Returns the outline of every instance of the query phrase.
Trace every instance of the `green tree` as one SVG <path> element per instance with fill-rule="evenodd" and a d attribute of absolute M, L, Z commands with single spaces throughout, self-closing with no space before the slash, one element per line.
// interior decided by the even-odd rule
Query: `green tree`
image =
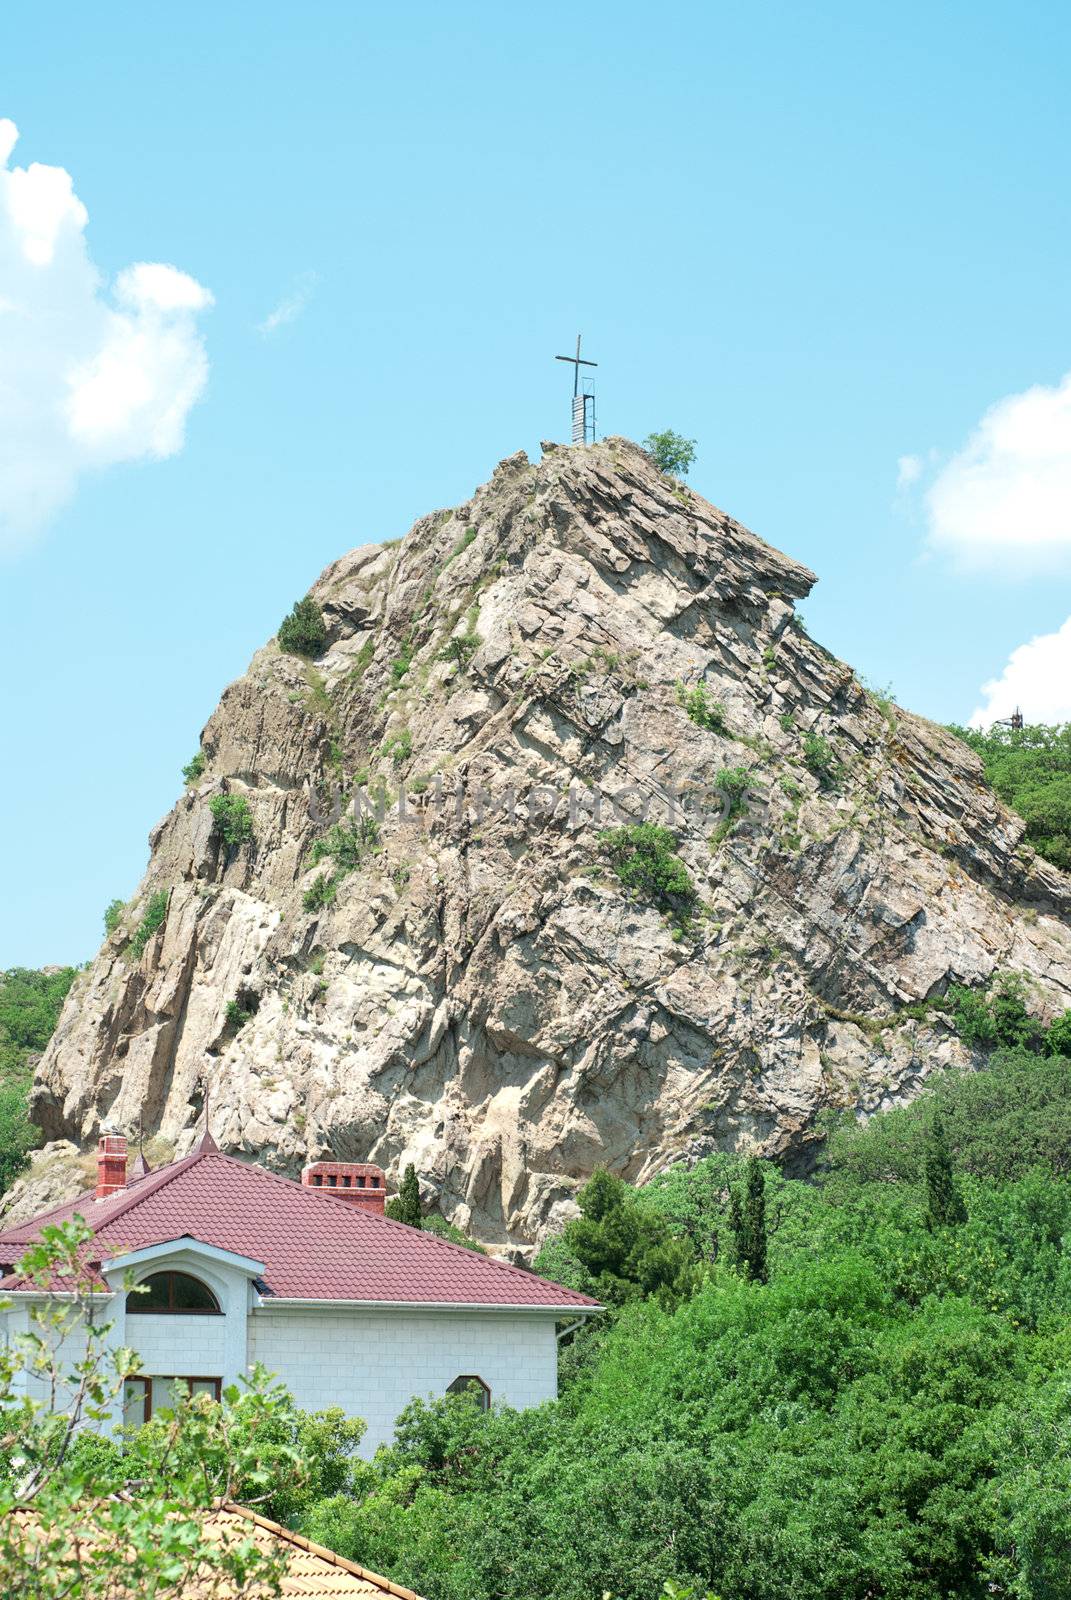
<path fill-rule="evenodd" d="M 47 972 L 16 968 L 0 973 L 0 1193 L 25 1169 L 29 1152 L 39 1143 L 40 1136 L 29 1120 L 29 1103 L 33 1056 L 44 1050 L 54 1030 L 64 1002 L 76 976 L 76 968 L 70 967 Z"/>
<path fill-rule="evenodd" d="M 103 917 L 106 936 L 110 936 L 120 925 L 126 909 L 126 903 L 120 899 L 113 899 L 106 908 Z"/>
<path fill-rule="evenodd" d="M 1071 1009 L 1067 1009 L 1052 1021 L 1045 1034 L 1045 1052 L 1052 1056 L 1061 1056 L 1071 1058 Z"/>
<path fill-rule="evenodd" d="M 940 1112 L 935 1110 L 931 1121 L 925 1159 L 925 1175 L 927 1199 L 926 1224 L 932 1230 L 947 1226 L 957 1226 L 967 1220 L 966 1207 L 955 1181 L 951 1157 Z"/>
<path fill-rule="evenodd" d="M 581 1216 L 568 1223 L 563 1236 L 564 1249 L 580 1264 L 588 1278 L 592 1293 L 606 1305 L 619 1306 L 633 1299 L 654 1295 L 672 1304 L 689 1295 L 695 1281 L 693 1254 L 685 1242 L 675 1237 L 663 1218 L 639 1205 L 626 1183 L 604 1170 L 596 1171 L 578 1197 Z"/>
<path fill-rule="evenodd" d="M 296 602 L 278 629 L 278 643 L 282 650 L 314 660 L 323 654 L 327 641 L 327 629 L 320 609 L 310 595 Z"/>
<path fill-rule="evenodd" d="M 198 750 L 186 765 L 182 769 L 182 775 L 186 784 L 191 785 L 197 781 L 204 773 L 206 765 L 206 759 L 203 751 Z"/>
<path fill-rule="evenodd" d="M 682 477 L 686 476 L 696 457 L 696 440 L 690 440 L 671 430 L 650 433 L 643 441 L 643 447 L 650 454 L 661 471 L 672 476 Z"/>
<path fill-rule="evenodd" d="M 419 1184 L 414 1166 L 410 1164 L 406 1166 L 398 1195 L 386 1203 L 385 1214 L 392 1219 L 418 1229 L 422 1228 L 422 1214 Z"/>

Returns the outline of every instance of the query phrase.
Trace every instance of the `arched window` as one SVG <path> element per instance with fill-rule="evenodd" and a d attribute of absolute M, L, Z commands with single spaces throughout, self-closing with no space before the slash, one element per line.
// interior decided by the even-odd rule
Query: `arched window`
<path fill-rule="evenodd" d="M 162 1271 L 150 1276 L 128 1294 L 126 1305 L 128 1314 L 154 1314 L 221 1315 L 219 1303 L 210 1289 L 199 1280 L 185 1273 L 174 1271 Z"/>
<path fill-rule="evenodd" d="M 489 1386 L 477 1375 L 468 1374 L 458 1376 L 447 1387 L 447 1394 L 454 1395 L 469 1394 L 475 1399 L 481 1410 L 486 1411 L 490 1409 L 491 1401 L 491 1392 Z"/>

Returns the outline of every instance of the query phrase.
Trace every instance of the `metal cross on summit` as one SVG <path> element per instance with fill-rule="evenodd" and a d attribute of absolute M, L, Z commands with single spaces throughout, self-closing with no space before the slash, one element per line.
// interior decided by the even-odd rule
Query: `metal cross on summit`
<path fill-rule="evenodd" d="M 593 391 L 588 387 L 581 393 L 580 366 L 597 367 L 597 363 L 580 357 L 581 336 L 578 332 L 575 356 L 557 355 L 557 359 L 574 365 L 574 384 L 572 404 L 572 443 L 595 442 L 595 412 Z"/>

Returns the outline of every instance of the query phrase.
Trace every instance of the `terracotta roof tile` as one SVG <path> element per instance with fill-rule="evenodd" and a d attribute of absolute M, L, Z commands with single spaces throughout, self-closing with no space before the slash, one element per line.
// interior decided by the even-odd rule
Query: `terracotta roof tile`
<path fill-rule="evenodd" d="M 45 1224 L 65 1221 L 81 1213 L 95 1232 L 93 1255 L 99 1259 L 186 1237 L 266 1263 L 264 1280 L 269 1295 L 284 1298 L 559 1308 L 563 1314 L 596 1306 L 596 1301 L 527 1272 L 400 1223 L 361 1211 L 344 1201 L 221 1153 L 207 1143 L 189 1157 L 153 1172 L 119 1194 L 98 1202 L 91 1192 L 0 1234 L 0 1260 L 14 1261 Z M 11 1276 L 0 1281 L 0 1288 L 11 1291 L 27 1286 Z"/>

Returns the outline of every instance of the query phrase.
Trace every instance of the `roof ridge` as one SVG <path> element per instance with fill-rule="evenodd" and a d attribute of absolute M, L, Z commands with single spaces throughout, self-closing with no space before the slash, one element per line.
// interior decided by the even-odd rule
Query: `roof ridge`
<path fill-rule="evenodd" d="M 217 1159 L 233 1163 L 247 1171 L 252 1171 L 267 1179 L 313 1194 L 317 1203 L 326 1202 L 362 1225 L 370 1222 L 374 1226 L 381 1223 L 391 1228 L 406 1228 L 408 1232 L 421 1235 L 428 1243 L 471 1262 L 473 1256 L 494 1269 L 528 1281 L 533 1280 L 548 1285 L 573 1298 L 580 1294 L 538 1274 L 459 1244 L 422 1229 L 415 1229 L 392 1218 L 360 1210 L 352 1202 L 339 1199 L 321 1189 L 313 1190 L 257 1163 L 242 1161 L 238 1158 L 216 1151 Z"/>

